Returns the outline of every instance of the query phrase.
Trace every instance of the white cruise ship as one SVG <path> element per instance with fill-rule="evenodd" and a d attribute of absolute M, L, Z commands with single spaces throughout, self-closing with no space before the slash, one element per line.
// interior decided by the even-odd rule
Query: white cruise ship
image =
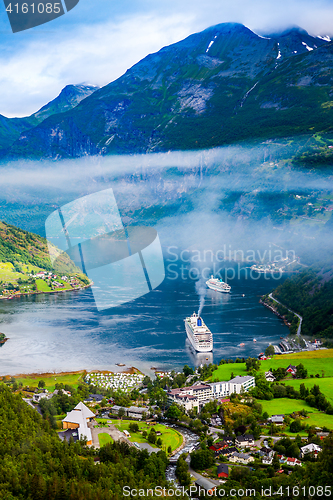
<path fill-rule="evenodd" d="M 220 292 L 225 293 L 229 293 L 231 289 L 231 286 L 226 283 L 221 280 L 223 279 L 214 278 L 212 274 L 211 277 L 207 282 L 206 280 L 206 285 L 211 289 Z"/>
<path fill-rule="evenodd" d="M 212 351 L 213 347 L 213 336 L 211 332 L 206 325 L 200 316 L 199 317 L 195 312 L 191 317 L 187 317 L 184 321 L 185 321 L 185 327 L 188 339 L 193 347 L 197 352 L 208 352 Z"/>

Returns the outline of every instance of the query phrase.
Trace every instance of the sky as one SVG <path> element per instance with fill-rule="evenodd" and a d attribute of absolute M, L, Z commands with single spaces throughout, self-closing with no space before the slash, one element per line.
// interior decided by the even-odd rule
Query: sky
<path fill-rule="evenodd" d="M 301 27 L 313 35 L 333 35 L 333 2 L 329 0 L 251 0 L 204 0 L 154 0 L 80 0 L 78 5 L 63 16 L 47 24 L 21 32 L 13 34 L 2 1 L 0 7 L 0 114 L 9 117 L 30 115 L 58 95 L 65 85 L 82 83 L 103 86 L 118 78 L 129 68 L 148 54 L 215 24 L 226 22 L 240 22 L 259 34 L 268 34 L 296 25 Z"/>

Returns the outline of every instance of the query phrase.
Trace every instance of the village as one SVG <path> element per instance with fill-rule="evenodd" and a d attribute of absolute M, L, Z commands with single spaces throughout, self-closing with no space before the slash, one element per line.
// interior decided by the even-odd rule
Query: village
<path fill-rule="evenodd" d="M 61 276 L 54 273 L 55 272 L 40 270 L 31 270 L 33 271 L 14 280 L 9 281 L 3 280 L 0 285 L 0 298 L 14 298 L 14 297 L 28 294 L 45 293 L 60 292 L 68 290 L 78 290 L 86 287 L 89 283 L 87 279 L 82 276 L 61 274 Z"/>
<path fill-rule="evenodd" d="M 178 472 L 180 465 L 186 464 L 187 483 L 199 485 L 209 491 L 214 490 L 235 476 L 237 468 L 244 468 L 253 475 L 269 469 L 271 475 L 288 475 L 316 460 L 320 454 L 333 426 L 333 421 L 329 415 L 313 408 L 314 414 L 310 416 L 309 406 L 304 399 L 301 409 L 299 402 L 300 393 L 289 394 L 288 408 L 283 406 L 285 399 L 261 400 L 263 392 L 280 390 L 286 383 L 279 384 L 281 379 L 295 383 L 306 375 L 303 363 L 291 363 L 287 366 L 265 370 L 268 365 L 264 365 L 261 372 L 253 368 L 259 368 L 260 360 L 247 358 L 248 374 L 242 375 L 243 363 L 224 361 L 214 372 L 204 365 L 193 370 L 186 365 L 182 371 L 166 371 L 156 370 L 154 380 L 135 369 L 130 373 L 95 372 L 85 373 L 77 387 L 61 383 L 62 378 L 58 375 L 54 390 L 48 390 L 43 381 L 39 381 L 39 387 L 25 400 L 46 416 L 54 403 L 59 407 L 59 415 L 53 423 L 61 440 L 83 441 L 88 447 L 98 450 L 109 443 L 122 442 L 131 447 L 153 453 L 163 450 L 169 458 L 170 466 L 169 477 L 182 485 L 183 473 Z M 214 374 L 223 373 L 231 372 L 233 376 L 224 380 L 214 380 Z M 73 403 L 72 409 L 64 414 L 60 409 L 67 406 L 66 400 Z M 282 408 L 281 412 L 269 412 L 269 403 L 275 402 L 271 408 Z M 300 397 L 320 397 L 320 390 L 316 396 L 310 391 Z M 329 427 L 318 422 L 332 422 Z M 269 358 L 268 362 L 274 365 L 275 359 Z M 313 424 L 317 417 L 318 425 Z"/>

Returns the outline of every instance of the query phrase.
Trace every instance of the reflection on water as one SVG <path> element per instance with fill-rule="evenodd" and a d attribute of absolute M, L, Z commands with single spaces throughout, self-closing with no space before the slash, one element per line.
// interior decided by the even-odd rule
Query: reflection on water
<path fill-rule="evenodd" d="M 191 365 L 194 366 L 199 366 L 202 364 L 207 364 L 213 363 L 213 352 L 200 353 L 195 351 L 195 350 L 191 344 L 188 339 L 186 339 L 185 344 L 186 354 L 187 354 L 191 361 Z"/>
<path fill-rule="evenodd" d="M 193 353 L 186 343 L 184 318 L 198 309 L 199 300 L 195 290 L 195 283 L 190 280 L 172 280 L 167 278 L 157 289 L 134 301 L 107 311 L 97 312 L 91 289 L 48 295 L 40 295 L 0 301 L 0 329 L 10 340 L 0 349 L 0 374 L 87 369 L 103 369 L 118 370 L 116 363 L 124 363 L 128 366 L 136 366 L 147 372 L 153 366 L 160 368 L 182 367 L 185 363 L 193 366 L 206 362 L 218 362 L 223 357 L 240 357 L 259 354 L 270 342 L 289 332 L 279 319 L 259 303 L 259 296 L 273 289 L 277 283 L 262 279 L 256 281 L 236 279 L 231 282 L 232 292 L 228 295 L 208 290 L 202 315 L 214 336 L 214 353 L 204 354 L 203 362 L 200 354 Z M 246 347 L 238 346 L 243 341 Z"/>

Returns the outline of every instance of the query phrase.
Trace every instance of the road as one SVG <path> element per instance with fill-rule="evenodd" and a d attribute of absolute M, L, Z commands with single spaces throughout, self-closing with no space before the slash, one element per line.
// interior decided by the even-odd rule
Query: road
<path fill-rule="evenodd" d="M 297 335 L 300 336 L 301 332 L 301 327 L 303 319 L 299 314 L 294 311 L 290 309 L 273 297 L 272 293 L 270 293 L 269 296 L 271 299 L 287 309 L 290 312 L 296 315 L 299 319 L 300 320 L 299 323 L 297 331 Z"/>
<path fill-rule="evenodd" d="M 40 405 L 35 405 L 33 404 L 31 399 L 27 398 L 22 398 L 26 403 L 37 411 L 41 416 L 43 415 L 39 406 Z"/>

